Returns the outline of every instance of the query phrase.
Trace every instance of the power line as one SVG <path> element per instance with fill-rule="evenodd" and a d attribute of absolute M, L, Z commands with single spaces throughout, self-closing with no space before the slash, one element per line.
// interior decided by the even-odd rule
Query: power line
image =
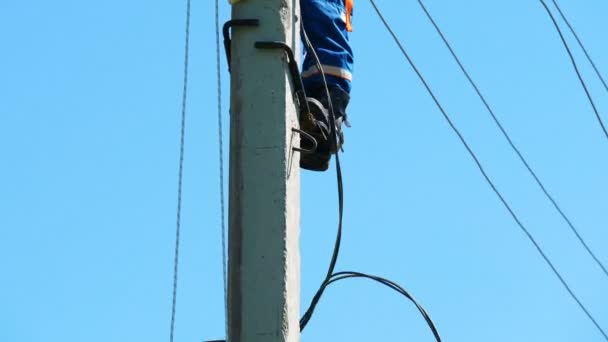
<path fill-rule="evenodd" d="M 391 36 L 433 100 L 447 122 L 475 162 L 482 175 L 508 211 L 519 227 L 527 237 L 570 295 L 590 320 L 604 337 L 608 342 L 608 336 L 583 304 L 578 298 L 537 242 L 515 213 L 511 207 L 492 181 L 480 162 L 478 158 L 460 132 L 454 124 L 425 79 L 422 75 L 394 32 L 378 8 L 374 0 L 369 0 L 380 19 Z"/>
<path fill-rule="evenodd" d="M 608 277 L 608 271 L 603 264 L 591 249 L 582 237 L 572 222 L 561 208 L 557 202 L 549 192 L 546 187 L 537 175 L 519 149 L 515 144 L 498 118 L 479 88 L 466 69 L 458 56 L 440 28 L 424 4 L 422 0 L 417 0 L 422 9 L 430 21 L 455 60 L 487 110 L 509 144 L 547 198 L 548 198 L 554 207 L 568 225 L 578 240 L 588 253 L 602 270 L 604 275 Z"/>
<path fill-rule="evenodd" d="M 567 18 L 558 4 L 556 0 L 551 0 L 557 9 L 560 15 L 575 38 L 579 46 L 580 46 L 595 72 L 598 77 L 603 85 L 604 89 L 608 92 L 608 85 L 599 70 L 594 61 L 591 57 L 586 48 L 573 27 Z"/>
<path fill-rule="evenodd" d="M 189 66 L 189 52 L 190 30 L 190 23 L 191 1 L 186 0 L 186 18 L 184 58 L 183 87 L 181 111 L 180 140 L 179 155 L 178 178 L 177 205 L 175 243 L 174 266 L 173 278 L 172 301 L 170 329 L 170 342 L 173 342 L 174 338 L 176 308 L 178 284 L 179 249 L 181 221 L 182 196 L 183 180 L 183 170 L 185 146 L 185 137 L 186 115 L 187 98 Z"/>
<path fill-rule="evenodd" d="M 550 10 L 544 0 L 540 0 L 540 1 L 550 18 L 559 35 L 562 42 L 566 50 L 580 82 L 591 105 L 598 121 L 606 138 L 608 139 L 608 132 L 606 127 L 603 122 L 599 112 L 583 78 L 580 72 L 577 64 L 575 59 L 563 34 L 555 18 Z"/>
<path fill-rule="evenodd" d="M 219 9 L 219 0 L 215 0 L 215 23 L 216 45 L 216 67 L 217 89 L 217 110 L 218 132 L 219 176 L 220 208 L 220 226 L 221 236 L 222 258 L 223 285 L 224 291 L 224 304 L 225 314 L 227 315 L 228 306 L 227 289 L 227 272 L 226 241 L 225 208 L 224 183 L 223 136 L 222 111 L 222 93 L 220 53 L 220 32 Z M 227 319 L 225 319 L 226 330 L 228 330 Z"/>

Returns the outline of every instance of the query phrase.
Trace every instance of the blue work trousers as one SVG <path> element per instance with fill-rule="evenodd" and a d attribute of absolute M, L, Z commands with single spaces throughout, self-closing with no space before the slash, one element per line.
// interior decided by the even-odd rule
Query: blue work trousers
<path fill-rule="evenodd" d="M 349 94 L 351 89 L 353 66 L 353 52 L 349 42 L 350 18 L 352 10 L 352 0 L 300 0 L 301 14 L 305 30 L 316 51 L 330 87 L 337 86 Z M 323 86 L 322 77 L 317 67 L 313 56 L 305 52 L 302 70 L 302 76 L 307 92 Z"/>

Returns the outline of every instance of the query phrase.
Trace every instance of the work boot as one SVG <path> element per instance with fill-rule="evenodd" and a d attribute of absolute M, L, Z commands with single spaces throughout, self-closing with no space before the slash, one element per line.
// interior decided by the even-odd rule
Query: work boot
<path fill-rule="evenodd" d="M 328 123 L 329 115 L 326 109 L 319 101 L 309 96 L 307 100 L 310 113 L 301 113 L 300 122 L 300 128 L 314 139 L 316 143 L 316 150 L 313 142 L 303 136 L 300 138 L 300 147 L 311 152 L 305 153 L 301 153 L 300 158 L 300 166 L 305 169 L 315 171 L 324 171 L 328 169 L 331 157 L 329 145 L 329 140 L 330 132 Z"/>
<path fill-rule="evenodd" d="M 302 113 L 300 120 L 301 129 L 312 136 L 317 141 L 317 149 L 312 153 L 303 153 L 300 158 L 300 166 L 305 169 L 315 171 L 324 171 L 328 169 L 331 155 L 336 153 L 341 149 L 344 142 L 344 136 L 341 128 L 343 123 L 348 124 L 346 121 L 346 107 L 349 101 L 349 95 L 339 88 L 335 87 L 330 88 L 329 92 L 335 116 L 335 126 L 337 137 L 337 141 L 331 137 L 329 102 L 326 89 L 323 87 L 311 91 L 307 100 L 311 113 Z M 301 140 L 301 147 L 305 149 L 311 149 L 315 146 L 305 138 Z"/>

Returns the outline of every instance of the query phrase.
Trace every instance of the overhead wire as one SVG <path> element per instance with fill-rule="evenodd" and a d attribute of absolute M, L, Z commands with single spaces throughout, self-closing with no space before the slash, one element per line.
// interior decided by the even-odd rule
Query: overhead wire
<path fill-rule="evenodd" d="M 591 95 L 579 69 L 578 65 L 568 44 L 564 36 L 560 27 L 551 11 L 544 0 L 539 0 L 542 5 L 550 18 L 555 28 L 559 35 L 561 41 L 566 50 L 570 60 L 573 66 L 577 76 L 591 105 L 594 112 L 597 120 L 607 140 L 608 138 L 608 131 L 603 121 L 595 103 Z"/>
<path fill-rule="evenodd" d="M 335 155 L 336 161 L 336 170 L 338 190 L 339 206 L 339 220 L 336 238 L 332 255 L 327 274 L 323 282 L 313 297 L 309 306 L 300 320 L 300 331 L 304 330 L 311 318 L 323 294 L 328 286 L 337 281 L 352 278 L 364 278 L 372 280 L 382 284 L 400 293 L 413 302 L 420 312 L 430 328 L 437 342 L 441 342 L 441 338 L 433 321 L 424 309 L 407 291 L 397 284 L 388 279 L 359 272 L 334 272 L 338 257 L 341 243 L 342 233 L 343 211 L 344 207 L 343 200 L 343 184 L 342 173 L 338 150 Z M 301 23 L 301 31 L 307 53 L 311 54 L 318 70 L 319 70 L 322 78 L 327 98 L 330 115 L 330 137 L 333 141 L 334 146 L 337 146 L 338 137 L 335 123 L 336 119 L 326 76 L 316 51 L 309 38 L 302 22 Z"/>
<path fill-rule="evenodd" d="M 555 199 L 549 192 L 547 188 L 525 158 L 520 150 L 516 145 L 498 118 L 494 111 L 476 83 L 472 78 L 439 26 L 424 4 L 422 0 L 417 0 L 419 4 L 426 16 L 430 21 L 454 59 L 482 102 L 486 109 L 512 149 L 533 178 L 544 194 L 552 204 L 555 209 L 567 224 L 580 243 L 595 262 L 601 269 L 606 277 L 608 277 L 608 271 L 601 261 L 591 249 L 580 233 Z"/>
<path fill-rule="evenodd" d="M 220 216 L 221 249 L 222 255 L 222 272 L 223 280 L 224 300 L 225 322 L 226 334 L 228 329 L 227 320 L 228 305 L 227 288 L 227 250 L 226 235 L 225 212 L 224 175 L 224 160 L 223 156 L 224 152 L 223 144 L 222 95 L 220 44 L 220 37 L 219 0 L 215 0 L 215 25 L 216 47 L 216 67 L 217 89 L 217 111 L 218 133 L 218 152 L 219 172 Z"/>
<path fill-rule="evenodd" d="M 185 37 L 184 57 L 183 78 L 182 100 L 181 107 L 180 134 L 179 152 L 178 173 L 177 206 L 176 221 L 175 244 L 174 256 L 173 275 L 172 300 L 169 341 L 173 342 L 174 338 L 176 311 L 177 300 L 178 282 L 179 253 L 180 241 L 181 220 L 182 200 L 183 176 L 183 169 L 185 149 L 185 136 L 187 105 L 188 82 L 189 68 L 189 50 L 190 34 L 191 0 L 186 0 L 186 14 Z"/>
<path fill-rule="evenodd" d="M 555 275 L 571 297 L 603 336 L 606 341 L 608 341 L 608 336 L 591 313 L 575 294 L 556 267 L 547 256 L 539 244 L 519 218 L 489 176 L 478 158 L 462 134 L 455 125 L 441 104 L 428 83 L 415 64 L 413 60 L 407 52 L 399 39 L 379 9 L 374 0 L 370 1 L 376 13 L 413 70 L 453 131 L 457 136 L 477 166 L 483 177 L 519 227 L 533 245 L 539 254 Z"/>
<path fill-rule="evenodd" d="M 595 73 L 601 82 L 607 93 L 608 91 L 608 85 L 598 68 L 595 62 L 591 57 L 590 54 L 583 43 L 576 31 L 567 18 L 559 5 L 556 0 L 552 0 L 553 3 L 561 17 L 566 24 L 570 31 L 573 35 L 578 44 L 584 53 L 584 54 L 591 65 Z"/>

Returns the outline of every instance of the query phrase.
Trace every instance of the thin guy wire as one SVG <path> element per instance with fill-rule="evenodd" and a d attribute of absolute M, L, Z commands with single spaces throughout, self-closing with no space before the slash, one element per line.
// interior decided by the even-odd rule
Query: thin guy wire
<path fill-rule="evenodd" d="M 191 0 L 186 0 L 186 17 L 185 40 L 184 65 L 183 87 L 181 113 L 180 142 L 178 180 L 177 203 L 176 233 L 175 238 L 174 272 L 173 277 L 172 307 L 171 312 L 170 335 L 170 342 L 174 341 L 175 322 L 178 282 L 179 250 L 181 219 L 182 198 L 183 178 L 183 170 L 185 143 L 186 110 L 187 102 L 188 79 L 190 26 L 190 20 Z"/>
<path fill-rule="evenodd" d="M 217 110 L 218 130 L 219 162 L 220 214 L 221 233 L 222 255 L 223 287 L 224 285 L 224 306 L 227 315 L 228 302 L 227 301 L 227 277 L 226 236 L 225 213 L 224 179 L 223 140 L 222 107 L 221 75 L 220 52 L 220 33 L 219 10 L 219 0 L 215 0 L 216 50 L 216 66 L 217 88 Z M 227 326 L 227 319 L 226 321 L 226 328 Z"/>
<path fill-rule="evenodd" d="M 428 18 L 440 36 L 446 46 L 464 74 L 498 127 L 507 141 L 534 179 L 545 195 L 550 201 L 554 207 L 568 225 L 579 241 L 593 259 L 602 270 L 604 274 L 608 277 L 608 271 L 603 264 L 591 249 L 582 237 L 571 221 L 564 212 L 553 197 L 548 191 L 543 183 L 529 164 L 523 155 L 512 140 L 504 127 L 485 98 L 481 91 L 468 72 L 434 19 L 427 9 L 422 0 L 418 0 L 418 2 Z"/>
<path fill-rule="evenodd" d="M 508 211 L 519 227 L 524 233 L 553 272 L 570 295 L 604 337 L 605 340 L 608 341 L 608 336 L 595 319 L 582 303 L 569 286 L 537 242 L 528 230 L 523 224 L 488 175 L 477 157 L 460 132 L 456 127 L 428 84 L 386 20 L 373 0 L 370 1 L 379 17 L 406 59 L 424 86 L 443 116 L 468 152 L 476 164 L 486 181 Z"/>
<path fill-rule="evenodd" d="M 589 61 L 598 77 L 603 85 L 606 91 L 608 92 L 608 85 L 600 72 L 598 68 L 585 47 L 582 41 L 565 15 L 556 1 L 557 0 L 551 0 L 557 9 L 561 17 L 564 21 L 575 38 L 578 44 L 583 51 L 588 61 Z"/>
<path fill-rule="evenodd" d="M 600 125 L 606 138 L 608 139 L 608 131 L 602 119 L 590 93 L 582 76 L 580 72 L 577 64 L 575 59 L 563 34 L 555 18 L 550 10 L 544 0 L 540 0 L 541 3 L 549 16 L 555 27 L 566 50 L 580 82 L 593 109 L 593 110 Z"/>

